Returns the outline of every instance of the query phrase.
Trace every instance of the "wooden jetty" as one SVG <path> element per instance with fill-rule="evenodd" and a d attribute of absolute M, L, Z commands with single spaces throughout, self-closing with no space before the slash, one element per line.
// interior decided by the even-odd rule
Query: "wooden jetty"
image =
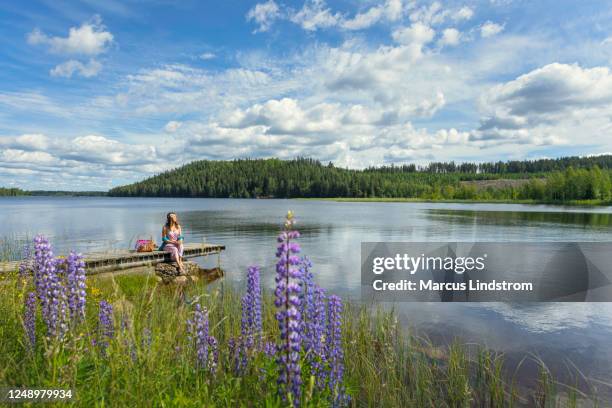
<path fill-rule="evenodd" d="M 116 251 L 98 252 L 84 255 L 86 274 L 94 274 L 104 272 L 109 272 L 145 266 L 151 266 L 161 262 L 166 262 L 170 261 L 170 254 L 164 251 L 142 252 L 139 253 L 134 250 L 120 250 Z M 188 243 L 184 245 L 184 258 L 191 258 L 219 254 L 226 249 L 224 245 L 204 243 Z M 0 263 L 0 273 L 14 271 L 18 269 L 19 261 L 11 262 Z"/>

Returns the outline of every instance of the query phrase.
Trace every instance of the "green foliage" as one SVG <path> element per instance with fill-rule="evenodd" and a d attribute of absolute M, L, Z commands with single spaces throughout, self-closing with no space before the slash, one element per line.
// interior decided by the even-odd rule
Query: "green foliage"
<path fill-rule="evenodd" d="M 302 158 L 286 161 L 280 159 L 220 161 L 198 161 L 133 184 L 115 188 L 109 191 L 110 196 L 156 196 L 254 198 L 261 197 L 298 198 L 415 198 L 433 200 L 530 200 L 553 202 L 561 202 L 571 200 L 597 200 L 606 201 L 612 198 L 612 187 L 609 167 L 612 163 L 612 155 L 587 158 L 572 158 L 519 162 L 471 164 L 433 163 L 423 169 L 412 166 L 392 166 L 354 170 L 338 168 L 330 164 L 326 166 L 315 160 Z M 519 180 L 514 183 L 501 183 L 484 188 L 474 181 L 503 179 L 502 178 L 506 181 Z M 596 163 L 601 163 L 606 166 L 606 170 L 602 170 Z M 549 172 L 541 172 L 558 168 L 565 169 Z M 572 164 L 580 166 L 575 169 Z"/>
<path fill-rule="evenodd" d="M 89 277 L 88 282 L 88 300 L 87 321 L 76 329 L 60 347 L 38 338 L 36 349 L 30 350 L 25 342 L 22 317 L 24 295 L 31 289 L 31 283 L 12 275 L 0 281 L 0 385 L 16 387 L 72 388 L 76 406 L 120 406 L 141 407 L 164 406 L 198 407 L 205 406 L 284 407 L 277 394 L 276 384 L 277 372 L 275 359 L 262 354 L 252 360 L 243 375 L 233 373 L 233 362 L 226 345 L 229 338 L 240 334 L 240 292 L 227 284 L 194 285 L 184 290 L 188 299 L 196 299 L 209 310 L 211 332 L 221 344 L 219 365 L 215 374 L 195 368 L 193 351 L 187 339 L 186 322 L 193 310 L 183 301 L 182 291 L 173 286 L 160 285 L 149 275 L 123 275 L 115 277 Z M 548 404 L 564 394 L 549 375 L 532 389 L 508 381 L 508 373 L 502 369 L 503 357 L 481 349 L 474 354 L 467 345 L 455 343 L 448 347 L 437 347 L 401 328 L 394 312 L 348 303 L 343 317 L 342 326 L 344 346 L 346 387 L 352 398 L 352 406 L 403 407 L 454 407 L 475 405 L 496 407 L 513 406 L 513 400 L 527 405 L 533 401 L 544 401 Z M 91 334 L 96 332 L 97 304 L 102 298 L 113 303 L 116 333 L 106 352 L 102 354 L 91 342 Z M 305 363 L 302 407 L 328 407 L 328 396 L 316 388 Z M 272 295 L 266 292 L 263 301 L 263 325 L 266 340 L 278 338 Z M 43 334 L 43 324 L 39 315 L 37 332 Z M 590 398 L 580 393 L 580 402 Z"/>
<path fill-rule="evenodd" d="M 28 193 L 18 188 L 10 188 L 0 187 L 0 196 L 19 196 L 28 195 Z"/>

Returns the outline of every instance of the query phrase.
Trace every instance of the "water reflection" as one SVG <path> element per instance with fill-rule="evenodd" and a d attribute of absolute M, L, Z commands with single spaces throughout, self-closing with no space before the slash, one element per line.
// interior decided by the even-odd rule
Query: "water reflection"
<path fill-rule="evenodd" d="M 434 220 L 455 224 L 459 223 L 464 224 L 474 224 L 472 223 L 503 226 L 545 224 L 545 225 L 558 224 L 596 228 L 606 228 L 612 226 L 612 214 L 608 213 L 586 212 L 540 212 L 532 211 L 528 212 L 508 211 L 485 211 L 463 210 L 429 209 L 426 213 Z"/>
<path fill-rule="evenodd" d="M 290 209 L 297 214 L 303 252 L 311 258 L 318 283 L 330 290 L 356 300 L 360 294 L 360 246 L 362 241 L 609 241 L 612 212 L 610 206 L 586 209 L 520 205 L 407 203 L 339 203 L 327 201 L 275 200 L 72 198 L 25 197 L 0 199 L 0 221 L 7 236 L 31 236 L 38 232 L 49 235 L 59 252 L 74 248 L 83 252 L 128 247 L 137 236 L 154 236 L 157 240 L 167 211 L 176 211 L 181 219 L 187 241 L 196 242 L 205 241 L 225 244 L 227 249 L 220 259 L 228 280 L 241 282 L 247 267 L 252 264 L 262 265 L 264 285 L 273 286 L 276 237 L 284 214 Z M 473 304 L 406 303 L 394 305 L 405 324 L 446 342 L 455 335 L 508 352 L 538 352 L 558 361 L 565 357 L 580 362 L 584 371 L 605 378 L 612 378 L 612 352 L 609 346 L 612 335 L 612 304 L 590 304 L 556 303 L 525 305 L 495 303 Z M 215 260 L 201 260 L 202 266 L 214 266 Z"/>

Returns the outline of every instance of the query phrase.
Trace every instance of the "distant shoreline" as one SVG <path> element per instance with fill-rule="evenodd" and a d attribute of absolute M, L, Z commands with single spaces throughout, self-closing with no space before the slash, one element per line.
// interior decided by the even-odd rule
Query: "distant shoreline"
<path fill-rule="evenodd" d="M 362 203 L 446 203 L 469 204 L 510 204 L 533 205 L 567 206 L 574 207 L 601 207 L 612 206 L 612 200 L 580 200 L 552 201 L 525 199 L 507 200 L 485 199 L 433 199 L 402 197 L 289 197 L 263 197 L 247 198 L 225 197 L 200 197 L 178 196 L 113 196 L 105 194 L 89 194 L 81 192 L 76 192 L 73 194 L 65 194 L 63 191 L 62 194 L 28 194 L 12 196 L 0 196 L 0 198 L 45 197 L 50 197 L 83 198 L 87 197 L 94 198 L 119 198 L 123 199 L 142 198 L 162 198 L 217 199 L 258 200 L 292 200 L 315 201 L 349 202 Z"/>
<path fill-rule="evenodd" d="M 557 201 L 545 201 L 526 199 L 509 200 L 479 199 L 434 199 L 412 198 L 404 198 L 400 197 L 396 198 L 379 197 L 357 198 L 352 198 L 339 197 L 335 198 L 297 198 L 300 200 L 318 200 L 344 202 L 395 202 L 399 203 L 403 202 L 408 203 L 453 203 L 476 204 L 514 204 L 537 205 L 546 205 L 582 207 L 612 206 L 612 201 L 608 200 L 579 200 Z"/>

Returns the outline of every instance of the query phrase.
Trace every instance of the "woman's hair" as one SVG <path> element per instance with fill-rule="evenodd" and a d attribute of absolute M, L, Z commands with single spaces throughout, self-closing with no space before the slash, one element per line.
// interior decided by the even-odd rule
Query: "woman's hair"
<path fill-rule="evenodd" d="M 165 225 L 167 228 L 171 228 L 173 224 L 177 227 L 180 227 L 180 225 L 178 221 L 178 217 L 175 222 L 170 215 L 175 215 L 176 218 L 176 213 L 172 212 L 168 212 L 166 218 L 167 216 L 167 220 Z"/>

